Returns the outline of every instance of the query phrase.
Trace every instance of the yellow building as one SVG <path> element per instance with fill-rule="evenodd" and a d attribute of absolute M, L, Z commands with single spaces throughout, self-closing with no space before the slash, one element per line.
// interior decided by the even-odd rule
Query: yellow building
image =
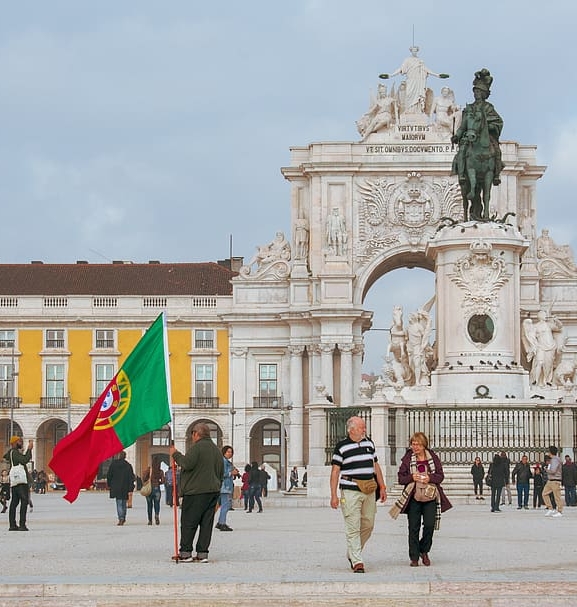
<path fill-rule="evenodd" d="M 33 461 L 36 470 L 47 470 L 54 446 L 68 431 L 75 428 L 118 370 L 139 339 L 162 310 L 167 316 L 172 407 L 174 419 L 174 439 L 179 449 L 185 449 L 191 424 L 201 419 L 209 422 L 215 441 L 221 446 L 230 429 L 229 328 L 222 318 L 232 310 L 232 278 L 237 274 L 227 260 L 219 263 L 139 264 L 116 262 L 109 264 L 52 264 L 0 265 L 0 449 L 8 451 L 10 435 L 17 434 L 34 441 Z M 168 446 L 172 438 L 172 427 L 168 427 L 140 438 L 127 452 L 137 474 L 156 456 L 168 463 Z"/>

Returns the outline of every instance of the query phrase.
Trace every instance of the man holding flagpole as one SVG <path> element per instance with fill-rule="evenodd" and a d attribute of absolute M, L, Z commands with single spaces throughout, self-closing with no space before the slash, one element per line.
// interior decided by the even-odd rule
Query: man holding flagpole
<path fill-rule="evenodd" d="M 224 476 L 224 464 L 221 452 L 210 437 L 210 429 L 206 423 L 198 422 L 192 428 L 192 445 L 183 456 L 172 444 L 168 450 L 173 459 L 181 468 L 180 492 L 182 497 L 181 508 L 181 533 L 179 554 L 173 558 L 181 562 L 208 562 L 208 556 L 216 507 L 219 499 L 221 486 Z M 199 530 L 196 546 L 196 557 L 192 556 L 193 544 L 197 529 Z"/>

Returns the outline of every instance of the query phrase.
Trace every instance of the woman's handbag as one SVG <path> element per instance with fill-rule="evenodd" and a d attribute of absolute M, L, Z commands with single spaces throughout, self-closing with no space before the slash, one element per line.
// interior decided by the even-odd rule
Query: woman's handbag
<path fill-rule="evenodd" d="M 492 485 L 492 476 L 490 472 L 485 476 L 485 484 L 489 487 L 493 486 Z"/>
<path fill-rule="evenodd" d="M 436 500 L 437 496 L 437 486 L 433 484 L 429 483 L 416 482 L 415 485 L 414 500 L 421 502 L 428 502 Z"/>
<path fill-rule="evenodd" d="M 9 474 L 10 482 L 11 487 L 24 484 L 28 484 L 28 480 L 27 475 L 25 468 L 22 464 L 18 464 L 14 465 L 13 460 L 13 454 L 11 451 L 11 466 Z"/>
<path fill-rule="evenodd" d="M 152 486 L 151 479 L 150 479 L 143 483 L 143 484 L 140 490 L 140 494 L 145 497 L 147 497 L 151 495 L 152 491 Z"/>

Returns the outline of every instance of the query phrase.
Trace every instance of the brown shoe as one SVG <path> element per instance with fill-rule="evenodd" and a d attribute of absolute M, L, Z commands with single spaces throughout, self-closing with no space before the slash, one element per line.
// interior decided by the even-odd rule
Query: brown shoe
<path fill-rule="evenodd" d="M 353 573 L 365 573 L 364 564 L 362 563 L 356 563 L 353 567 Z"/>
<path fill-rule="evenodd" d="M 418 567 L 419 565 L 418 560 L 411 560 L 410 565 L 412 567 Z"/>
<path fill-rule="evenodd" d="M 422 562 L 424 566 L 430 566 L 431 563 L 427 553 L 422 553 L 421 556 Z"/>

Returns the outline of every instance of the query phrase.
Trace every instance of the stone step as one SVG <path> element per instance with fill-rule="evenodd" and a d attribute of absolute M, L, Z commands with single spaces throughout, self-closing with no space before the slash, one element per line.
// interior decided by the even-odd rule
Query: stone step
<path fill-rule="evenodd" d="M 115 605 L 115 607 L 136 607 L 144 604 L 154 607 L 171 607 L 176 604 L 180 607 L 268 607 L 273 604 L 295 607 L 332 607 L 337 604 L 343 607 L 373 606 L 386 607 L 421 607 L 425 604 L 429 607 L 489 607 L 499 604 L 515 607 L 571 605 L 577 593 L 577 583 L 536 582 L 532 583 L 498 582 L 490 583 L 415 581 L 409 584 L 392 582 L 376 583 L 346 582 L 301 582 L 267 583 L 264 579 L 262 583 L 240 584 L 188 583 L 177 587 L 160 584 L 143 583 L 131 585 L 114 584 L 90 585 L 85 584 L 3 585 L 0 591 L 0 604 L 7 607 L 91 607 Z"/>

